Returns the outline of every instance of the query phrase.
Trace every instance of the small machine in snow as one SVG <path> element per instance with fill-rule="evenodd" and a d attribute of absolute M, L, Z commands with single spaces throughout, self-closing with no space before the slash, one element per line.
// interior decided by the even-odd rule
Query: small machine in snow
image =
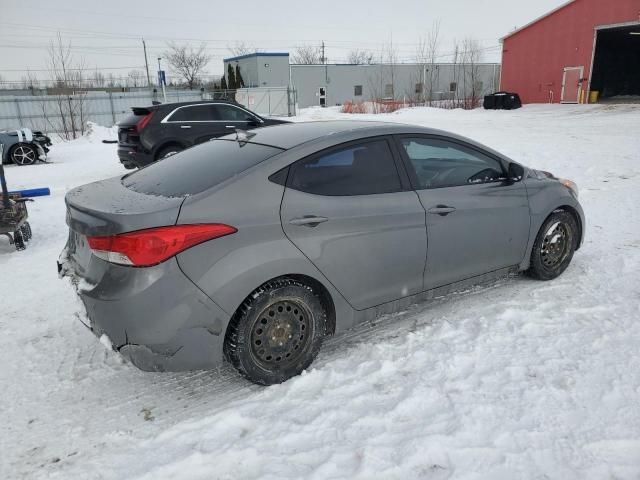
<path fill-rule="evenodd" d="M 32 233 L 30 225 L 27 220 L 28 214 L 26 202 L 32 200 L 28 198 L 24 198 L 20 193 L 8 193 L 3 165 L 0 161 L 0 183 L 1 187 L 0 206 L 0 234 L 8 237 L 10 244 L 14 244 L 17 250 L 24 250 L 27 242 L 31 239 Z M 0 142 L 0 159 L 3 156 L 4 145 Z"/>

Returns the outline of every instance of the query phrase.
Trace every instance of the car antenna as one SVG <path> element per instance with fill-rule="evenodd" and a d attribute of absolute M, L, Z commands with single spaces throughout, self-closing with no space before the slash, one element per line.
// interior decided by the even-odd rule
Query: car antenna
<path fill-rule="evenodd" d="M 251 132 L 238 128 L 235 129 L 236 135 L 236 141 L 241 145 L 239 146 L 244 146 L 250 139 L 256 135 L 256 133 L 255 132 Z"/>

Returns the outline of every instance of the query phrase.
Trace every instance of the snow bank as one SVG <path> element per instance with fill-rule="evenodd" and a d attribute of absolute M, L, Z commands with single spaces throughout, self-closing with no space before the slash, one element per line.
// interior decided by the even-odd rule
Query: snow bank
<path fill-rule="evenodd" d="M 328 341 L 317 361 L 307 373 L 282 385 L 262 388 L 247 383 L 226 366 L 215 372 L 159 374 L 139 372 L 103 346 L 75 317 L 82 309 L 72 288 L 57 278 L 55 261 L 66 240 L 64 193 L 72 186 L 123 173 L 113 146 L 99 142 L 113 132 L 96 130 L 87 138 L 53 146 L 51 164 L 6 168 L 11 188 L 51 186 L 53 194 L 29 205 L 35 237 L 26 251 L 18 254 L 0 239 L 0 273 L 4 281 L 0 322 L 0 478 L 119 479 L 246 479 L 253 478 L 444 479 L 637 479 L 640 475 L 640 321 L 640 135 L 640 108 L 636 106 L 538 106 L 509 112 L 463 111 L 413 108 L 386 115 L 345 115 L 334 109 L 305 109 L 298 120 L 361 118 L 428 125 L 470 136 L 525 163 L 577 181 L 587 217 L 586 242 L 562 277 L 546 284 L 520 277 L 416 307 Z"/>

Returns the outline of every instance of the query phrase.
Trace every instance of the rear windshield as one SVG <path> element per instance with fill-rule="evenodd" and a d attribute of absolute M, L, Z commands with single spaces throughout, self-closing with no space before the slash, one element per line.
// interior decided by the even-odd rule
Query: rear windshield
<path fill-rule="evenodd" d="M 282 151 L 281 149 L 252 143 L 240 143 L 234 140 L 222 140 L 218 139 L 201 144 L 171 156 L 124 177 L 122 181 L 124 186 L 139 193 L 175 197 L 196 194 L 216 185 Z"/>

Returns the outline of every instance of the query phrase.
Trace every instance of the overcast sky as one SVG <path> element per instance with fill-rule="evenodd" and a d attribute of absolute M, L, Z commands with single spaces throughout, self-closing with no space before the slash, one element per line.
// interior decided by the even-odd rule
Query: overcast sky
<path fill-rule="evenodd" d="M 440 20 L 442 62 L 447 60 L 454 40 L 470 36 L 479 40 L 484 48 L 484 61 L 500 61 L 499 38 L 565 2 L 565 0 L 538 0 L 534 2 L 517 0 L 327 0 L 314 2 L 285 0 L 226 2 L 191 0 L 156 2 L 111 0 L 102 2 L 83 0 L 2 0 L 0 7 L 0 75 L 6 80 L 19 80 L 28 68 L 42 79 L 46 78 L 46 48 L 57 31 L 72 44 L 74 56 L 85 60 L 88 67 L 123 77 L 131 70 L 145 68 L 141 37 L 146 39 L 152 76 L 157 67 L 157 58 L 165 48 L 167 41 L 198 44 L 204 42 L 212 58 L 206 70 L 211 74 L 222 74 L 222 58 L 231 56 L 228 47 L 240 42 L 265 51 L 294 51 L 297 46 L 325 42 L 328 62 L 341 62 L 353 48 L 367 49 L 377 53 L 392 40 L 400 61 L 412 61 L 420 38 L 426 36 L 434 20 Z"/>

